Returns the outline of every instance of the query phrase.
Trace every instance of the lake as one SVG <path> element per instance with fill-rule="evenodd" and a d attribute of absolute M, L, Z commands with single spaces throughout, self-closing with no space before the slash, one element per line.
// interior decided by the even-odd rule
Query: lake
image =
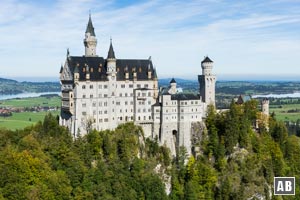
<path fill-rule="evenodd" d="M 252 98 L 258 98 L 262 97 L 271 98 L 286 98 L 290 97 L 295 98 L 300 98 L 300 92 L 294 92 L 296 93 L 282 94 L 275 94 L 259 95 L 253 95 Z"/>
<path fill-rule="evenodd" d="M 9 99 L 22 98 L 34 97 L 38 97 L 42 95 L 55 94 L 61 95 L 60 94 L 60 92 L 43 92 L 41 93 L 23 93 L 11 95 L 0 95 L 0 100 L 5 100 Z"/>

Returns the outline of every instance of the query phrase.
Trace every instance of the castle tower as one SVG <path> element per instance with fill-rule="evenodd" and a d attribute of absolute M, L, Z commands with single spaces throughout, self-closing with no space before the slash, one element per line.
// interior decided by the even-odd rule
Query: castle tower
<path fill-rule="evenodd" d="M 209 105 L 211 104 L 215 106 L 215 88 L 216 76 L 212 74 L 213 62 L 207 55 L 201 63 L 202 71 L 202 75 L 200 75 L 199 74 L 198 79 L 200 86 L 200 94 L 202 98 L 202 101 Z"/>
<path fill-rule="evenodd" d="M 266 98 L 264 98 L 261 103 L 261 110 L 264 115 L 268 116 L 269 114 L 269 100 Z"/>
<path fill-rule="evenodd" d="M 84 43 L 85 49 L 85 55 L 86 57 L 90 57 L 97 56 L 96 53 L 97 40 L 96 37 L 94 30 L 93 23 L 92 25 L 91 15 L 89 15 L 89 19 L 86 30 L 85 35 Z"/>
<path fill-rule="evenodd" d="M 107 74 L 113 76 L 116 74 L 116 59 L 115 54 L 113 49 L 112 40 L 111 38 L 110 41 L 110 45 L 107 58 Z"/>
<path fill-rule="evenodd" d="M 171 94 L 176 94 L 177 92 L 177 87 L 176 89 L 177 85 L 177 84 L 174 78 L 172 78 L 172 80 L 170 82 L 170 88 L 168 92 Z"/>
<path fill-rule="evenodd" d="M 117 82 L 116 78 L 117 79 L 116 60 L 115 54 L 114 52 L 112 43 L 112 39 L 110 39 L 110 45 L 106 61 L 107 61 L 107 69 L 108 87 L 109 94 L 108 95 L 109 99 L 108 104 L 109 108 L 112 109 L 110 113 L 109 111 L 109 115 L 110 127 L 113 129 L 117 127 L 117 113 L 113 110 L 115 106 L 114 102 L 116 102 L 116 97 L 118 96 L 116 88 Z"/>

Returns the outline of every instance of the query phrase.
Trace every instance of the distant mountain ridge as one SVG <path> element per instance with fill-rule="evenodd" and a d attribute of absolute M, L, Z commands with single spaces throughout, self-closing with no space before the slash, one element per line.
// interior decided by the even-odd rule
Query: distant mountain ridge
<path fill-rule="evenodd" d="M 0 83 L 14 83 L 18 82 L 18 81 L 10 79 L 2 78 L 0 78 Z"/>
<path fill-rule="evenodd" d="M 0 95 L 7 95 L 18 94 L 28 92 L 38 92 L 36 93 L 45 92 L 59 92 L 60 90 L 60 86 L 59 82 L 24 82 L 19 82 L 15 80 L 12 79 L 0 78 Z"/>
<path fill-rule="evenodd" d="M 216 95 L 219 96 L 228 95 L 251 94 L 271 94 L 269 93 L 279 94 L 292 93 L 296 91 L 300 91 L 300 81 L 239 81 L 221 80 L 216 82 Z M 17 94 L 27 92 L 60 92 L 60 84 L 58 81 L 54 82 L 34 82 L 24 81 L 20 82 L 12 79 L 0 78 L 0 95 Z M 184 92 L 199 92 L 199 84 L 197 80 L 190 79 L 186 79 L 178 78 L 174 77 L 177 83 L 177 87 L 182 88 Z M 160 87 L 168 87 L 172 78 L 164 78 L 158 80 Z"/>

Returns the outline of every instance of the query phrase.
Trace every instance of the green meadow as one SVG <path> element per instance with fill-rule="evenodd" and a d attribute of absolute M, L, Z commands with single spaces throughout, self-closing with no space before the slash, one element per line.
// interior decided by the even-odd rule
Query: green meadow
<path fill-rule="evenodd" d="M 291 121 L 296 122 L 299 118 L 300 120 L 300 108 L 300 104 L 284 104 L 282 105 L 271 105 L 270 108 L 270 113 L 274 112 L 277 120 L 286 121 Z M 297 112 L 287 112 L 291 110 L 296 110 L 297 108 L 299 111 Z"/>
<path fill-rule="evenodd" d="M 0 117 L 0 127 L 1 127 L 13 130 L 25 128 L 25 127 L 30 126 L 34 124 L 39 121 L 42 121 L 48 112 L 43 111 L 41 112 L 31 112 L 13 113 L 14 114 L 10 117 Z M 59 115 L 59 111 L 51 111 L 51 112 L 54 116 Z"/>
<path fill-rule="evenodd" d="M 8 117 L 1 117 L 0 115 L 0 128 L 5 128 L 13 130 L 20 129 L 22 129 L 28 126 L 30 126 L 34 124 L 39 121 L 42 121 L 48 112 L 44 111 L 40 111 L 42 112 L 27 112 L 13 113 L 12 116 Z M 3 100 L 0 101 L 0 107 L 16 107 L 20 108 L 40 106 L 46 106 L 55 107 L 60 106 L 60 97 L 34 97 L 32 98 L 23 98 L 19 99 Z M 60 111 L 56 110 L 58 111 L 50 111 L 54 116 L 59 115 Z"/>
<path fill-rule="evenodd" d="M 40 97 L 22 98 L 18 99 L 2 100 L 0 102 L 0 107 L 26 107 L 43 106 L 51 106 L 49 107 L 56 106 L 60 106 L 60 97 L 56 96 L 54 97 Z"/>

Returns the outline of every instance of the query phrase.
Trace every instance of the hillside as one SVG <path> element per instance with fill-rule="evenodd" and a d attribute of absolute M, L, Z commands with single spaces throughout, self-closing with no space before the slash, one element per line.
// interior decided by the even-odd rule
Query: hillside
<path fill-rule="evenodd" d="M 91 131 L 86 135 L 73 140 L 71 136 L 65 128 L 59 126 L 55 117 L 47 115 L 44 121 L 23 130 L 11 131 L 0 129 L 0 199 L 104 199 L 108 200 L 117 199 L 173 200 L 214 199 L 218 200 L 273 199 L 299 199 L 299 196 L 294 196 L 279 198 L 273 196 L 273 176 L 295 176 L 298 181 L 300 177 L 300 138 L 295 136 L 288 136 L 285 126 L 271 117 L 269 121 L 269 132 L 265 123 L 260 123 L 257 130 L 253 130 L 253 122 L 263 122 L 257 113 L 257 102 L 253 100 L 243 105 L 231 104 L 230 110 L 224 113 L 216 113 L 213 108 L 209 108 L 206 124 L 207 130 L 202 133 L 202 138 L 200 142 L 200 155 L 187 157 L 185 149 L 178 148 L 177 158 L 171 158 L 168 149 L 158 145 L 156 141 L 145 139 L 140 128 L 130 123 L 119 126 L 115 131 Z M 296 183 L 296 195 L 300 190 L 300 186 Z"/>
<path fill-rule="evenodd" d="M 29 92 L 38 92 L 36 93 L 45 92 L 56 92 L 60 91 L 60 84 L 57 82 L 19 82 L 14 80 L 8 79 L 0 78 L 0 95 L 6 95 L 17 94 L 25 92 L 31 93 Z"/>

